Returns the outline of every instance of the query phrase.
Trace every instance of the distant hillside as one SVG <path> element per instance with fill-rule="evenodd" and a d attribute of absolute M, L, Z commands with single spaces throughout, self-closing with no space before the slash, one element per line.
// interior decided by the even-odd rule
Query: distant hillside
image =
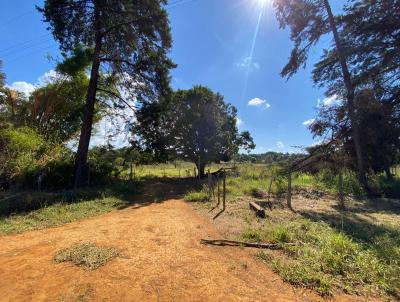
<path fill-rule="evenodd" d="M 293 154 L 289 153 L 269 152 L 265 152 L 267 153 L 257 154 L 238 154 L 235 159 L 238 162 L 244 162 L 259 163 L 270 164 L 280 162 L 294 161 L 304 157 L 306 155 L 304 154 Z"/>

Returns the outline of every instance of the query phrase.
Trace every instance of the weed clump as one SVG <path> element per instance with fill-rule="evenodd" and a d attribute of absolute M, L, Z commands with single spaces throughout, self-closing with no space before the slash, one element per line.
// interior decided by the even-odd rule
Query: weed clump
<path fill-rule="evenodd" d="M 192 191 L 183 196 L 185 201 L 194 202 L 205 202 L 209 200 L 208 195 L 206 192 L 202 191 L 196 192 L 198 191 Z"/>
<path fill-rule="evenodd" d="M 91 242 L 84 242 L 86 243 L 77 244 L 69 248 L 61 250 L 55 254 L 54 259 L 54 263 L 59 263 L 68 261 L 72 262 L 75 266 L 81 266 L 88 270 L 94 270 L 104 265 L 113 258 L 118 256 L 119 254 L 118 250 L 112 247 L 105 247 L 99 246 Z"/>

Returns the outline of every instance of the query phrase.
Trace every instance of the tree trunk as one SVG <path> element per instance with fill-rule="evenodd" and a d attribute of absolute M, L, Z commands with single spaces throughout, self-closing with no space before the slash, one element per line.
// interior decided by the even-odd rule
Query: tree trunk
<path fill-rule="evenodd" d="M 354 87 L 352 83 L 351 76 L 349 71 L 341 42 L 339 36 L 334 18 L 331 7 L 328 0 L 323 0 L 324 5 L 326 9 L 331 29 L 333 33 L 334 39 L 336 46 L 339 62 L 341 66 L 343 77 L 347 92 L 347 108 L 352 128 L 352 134 L 353 142 L 356 154 L 357 162 L 358 174 L 358 178 L 360 182 L 366 191 L 369 192 L 368 184 L 364 167 L 362 152 L 360 140 L 360 131 L 356 116 L 354 103 L 355 93 Z"/>
<path fill-rule="evenodd" d="M 385 168 L 385 172 L 388 180 L 391 181 L 393 180 L 393 175 L 390 169 L 390 167 L 386 167 L 388 168 Z"/>
<path fill-rule="evenodd" d="M 206 164 L 202 162 L 198 162 L 198 161 L 194 164 L 196 164 L 196 167 L 199 174 L 198 176 L 201 178 L 205 177 L 205 170 Z"/>
<path fill-rule="evenodd" d="M 94 52 L 88 91 L 86 97 L 86 101 L 84 115 L 82 123 L 80 138 L 75 161 L 74 178 L 74 186 L 75 188 L 87 185 L 88 177 L 88 171 L 87 158 L 90 140 L 91 136 L 95 104 L 99 73 L 100 63 L 101 37 L 99 29 L 96 35 L 96 39 Z M 99 19 L 99 14 L 97 10 L 95 13 L 95 18 Z"/>

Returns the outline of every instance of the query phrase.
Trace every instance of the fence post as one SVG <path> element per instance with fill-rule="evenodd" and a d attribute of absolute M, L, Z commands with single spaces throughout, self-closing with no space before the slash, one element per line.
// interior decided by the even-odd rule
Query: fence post
<path fill-rule="evenodd" d="M 208 189 L 209 187 L 208 193 L 208 197 L 209 201 L 211 200 L 212 196 L 211 189 L 212 191 L 212 184 L 210 171 L 209 169 L 207 174 L 208 180 Z"/>
<path fill-rule="evenodd" d="M 292 180 L 292 172 L 289 172 L 288 177 L 288 181 L 287 198 L 287 205 L 292 211 L 292 184 L 291 186 Z"/>
<path fill-rule="evenodd" d="M 226 172 L 224 169 L 223 176 L 223 208 L 225 211 L 226 197 Z"/>
<path fill-rule="evenodd" d="M 132 181 L 133 173 L 133 165 L 131 161 L 130 164 L 130 169 L 129 180 Z"/>
<path fill-rule="evenodd" d="M 339 172 L 338 186 L 339 196 L 340 207 L 343 211 L 345 208 L 345 204 L 343 190 L 343 178 L 342 169 L 340 169 Z"/>
<path fill-rule="evenodd" d="M 217 206 L 221 205 L 220 204 L 220 173 L 218 173 L 217 176 L 217 199 L 218 201 Z"/>

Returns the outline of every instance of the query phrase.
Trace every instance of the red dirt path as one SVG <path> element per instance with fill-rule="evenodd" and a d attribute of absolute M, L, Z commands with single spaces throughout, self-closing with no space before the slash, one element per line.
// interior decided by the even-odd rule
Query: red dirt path
<path fill-rule="evenodd" d="M 191 301 L 320 301 L 320 297 L 308 291 L 293 288 L 251 255 L 251 251 L 242 248 L 210 246 L 200 244 L 200 239 L 207 238 L 217 239 L 221 236 L 212 224 L 204 217 L 194 211 L 190 205 L 180 200 L 170 200 L 165 202 L 126 208 L 96 217 L 53 228 L 29 232 L 20 235 L 0 237 L 0 301 Z M 95 271 L 90 272 L 69 263 L 54 264 L 52 258 L 57 251 L 82 241 L 92 241 L 100 245 L 114 246 L 120 250 L 121 255 Z M 341 301 L 356 301 L 352 298 L 337 297 Z"/>

